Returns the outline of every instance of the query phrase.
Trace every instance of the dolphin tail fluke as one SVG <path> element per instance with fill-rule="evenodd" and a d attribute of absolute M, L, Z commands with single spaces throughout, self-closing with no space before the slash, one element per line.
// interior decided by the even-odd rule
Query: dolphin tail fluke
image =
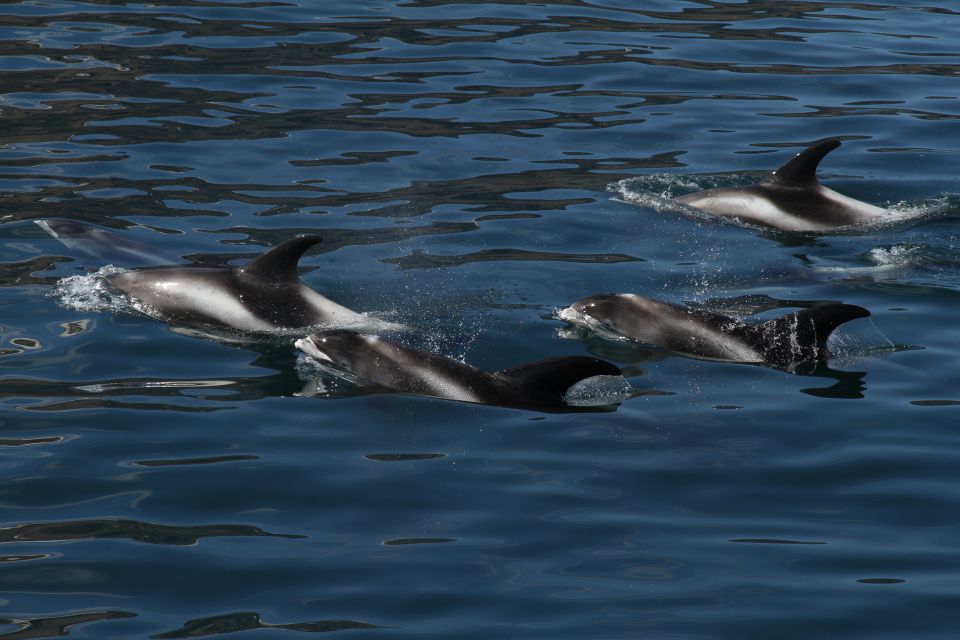
<path fill-rule="evenodd" d="M 297 266 L 300 259 L 306 251 L 323 240 L 319 235 L 300 235 L 275 246 L 253 259 L 240 270 L 244 273 L 273 280 L 298 280 Z"/>
<path fill-rule="evenodd" d="M 785 186 L 808 186 L 817 182 L 816 177 L 816 172 L 819 164 L 826 155 L 840 146 L 840 140 L 831 139 L 811 145 L 775 171 L 769 181 Z"/>
<path fill-rule="evenodd" d="M 555 358 L 539 361 L 500 371 L 494 375 L 522 392 L 529 390 L 531 397 L 548 398 L 554 401 L 562 402 L 565 394 L 577 382 L 591 377 L 604 375 L 617 376 L 621 375 L 621 370 L 611 363 L 601 359 L 584 356 Z"/>
<path fill-rule="evenodd" d="M 762 352 L 768 362 L 782 365 L 810 361 L 824 361 L 830 356 L 826 343 L 831 333 L 839 326 L 851 320 L 870 316 L 870 312 L 863 307 L 847 304 L 831 303 L 819 305 L 767 321 L 757 325 L 751 325 L 744 328 L 747 340 L 756 348 Z"/>

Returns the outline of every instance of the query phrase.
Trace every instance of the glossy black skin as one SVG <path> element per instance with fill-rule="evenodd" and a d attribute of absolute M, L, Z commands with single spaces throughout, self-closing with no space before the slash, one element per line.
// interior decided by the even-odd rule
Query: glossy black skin
<path fill-rule="evenodd" d="M 821 185 L 817 180 L 816 173 L 820 161 L 828 154 L 840 146 L 840 141 L 833 139 L 814 144 L 803 150 L 761 182 L 748 186 L 711 189 L 676 197 L 676 201 L 715 215 L 759 226 L 785 231 L 808 232 L 829 230 L 875 222 L 883 219 L 887 213 L 885 209 L 845 196 Z"/>
<path fill-rule="evenodd" d="M 499 406 L 551 412 L 584 412 L 609 411 L 611 407 L 587 407 L 567 405 L 563 398 L 570 387 L 581 380 L 596 376 L 620 376 L 622 371 L 611 363 L 593 357 L 567 357 L 544 360 L 509 369 L 488 373 L 451 358 L 398 345 L 376 336 L 363 335 L 349 330 L 330 330 L 316 333 L 297 343 L 298 348 L 319 361 L 384 390 L 402 393 Z M 323 352 L 319 358 L 316 351 Z"/>
<path fill-rule="evenodd" d="M 788 367 L 805 362 L 824 362 L 831 356 L 825 344 L 829 336 L 841 323 L 871 315 L 869 311 L 856 305 L 833 303 L 819 304 L 760 323 L 752 324 L 736 318 L 699 309 L 672 304 L 633 294 L 613 294 L 588 297 L 571 305 L 573 312 L 590 318 L 604 328 L 633 341 L 653 345 L 692 357 Z"/>
<path fill-rule="evenodd" d="M 268 332 L 280 329 L 302 328 L 325 324 L 363 323 L 364 317 L 328 299 L 303 284 L 298 277 L 297 265 L 304 252 L 321 241 L 320 236 L 304 235 L 290 239 L 254 257 L 243 267 L 210 267 L 194 265 L 144 268 L 107 277 L 108 285 L 146 305 L 148 313 L 172 324 L 253 332 Z"/>

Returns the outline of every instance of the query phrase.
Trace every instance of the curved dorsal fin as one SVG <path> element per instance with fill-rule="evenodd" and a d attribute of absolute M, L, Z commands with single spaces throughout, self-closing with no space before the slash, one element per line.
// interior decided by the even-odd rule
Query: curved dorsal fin
<path fill-rule="evenodd" d="M 496 372 L 495 376 L 508 382 L 519 392 L 542 397 L 547 396 L 554 400 L 562 403 L 564 396 L 571 386 L 587 378 L 604 375 L 621 375 L 621 370 L 610 362 L 596 358 L 584 356 L 571 356 L 543 360 Z"/>
<path fill-rule="evenodd" d="M 833 139 L 814 144 L 799 153 L 789 161 L 773 172 L 770 181 L 784 186 L 806 186 L 817 183 L 816 173 L 819 163 L 826 155 L 840 146 L 840 141 Z"/>
<path fill-rule="evenodd" d="M 239 270 L 244 273 L 264 278 L 283 280 L 298 280 L 297 265 L 299 260 L 307 250 L 322 241 L 321 235 L 300 235 L 273 247 L 253 259 Z"/>
<path fill-rule="evenodd" d="M 870 312 L 865 308 L 855 305 L 839 303 L 825 303 L 782 316 L 756 325 L 749 325 L 741 330 L 750 343 L 762 353 L 767 361 L 779 365 L 809 361 L 825 361 L 829 355 L 826 343 L 831 333 L 840 325 L 851 320 L 870 316 Z"/>

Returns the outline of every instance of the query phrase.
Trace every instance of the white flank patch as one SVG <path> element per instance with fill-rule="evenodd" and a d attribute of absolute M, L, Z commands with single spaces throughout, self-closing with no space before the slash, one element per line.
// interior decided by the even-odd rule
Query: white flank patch
<path fill-rule="evenodd" d="M 425 382 L 434 393 L 438 397 L 473 403 L 483 403 L 482 399 L 478 397 L 472 389 L 463 385 L 458 381 L 453 380 L 448 377 L 443 377 L 426 368 L 416 367 L 416 375 Z"/>
<path fill-rule="evenodd" d="M 820 195 L 831 201 L 864 217 L 864 222 L 870 222 L 889 217 L 891 215 L 888 210 L 880 207 L 851 198 L 821 185 L 819 191 Z"/>
<path fill-rule="evenodd" d="M 819 229 L 819 226 L 782 210 L 773 202 L 766 198 L 749 194 L 727 193 L 719 193 L 702 197 L 695 200 L 687 200 L 685 204 L 708 212 L 717 215 L 732 217 L 748 223 L 754 221 L 780 229 L 792 231 L 811 231 Z"/>
<path fill-rule="evenodd" d="M 392 349 L 392 345 L 374 336 L 365 336 L 365 340 L 369 346 L 380 354 L 383 358 L 397 363 L 408 374 L 407 378 L 422 381 L 432 396 L 472 403 L 483 403 L 482 399 L 477 396 L 473 390 L 457 381 L 436 371 L 430 367 L 430 361 L 422 362 L 411 361 L 402 363 L 398 361 Z"/>
<path fill-rule="evenodd" d="M 243 306 L 242 301 L 238 301 L 232 293 L 219 287 L 196 282 L 185 285 L 182 281 L 157 282 L 152 295 L 156 303 L 147 296 L 139 296 L 147 303 L 159 307 L 162 300 L 162 307 L 171 308 L 174 312 L 178 309 L 199 313 L 216 320 L 225 325 L 246 331 L 269 331 L 275 328 L 274 325 L 256 316 Z"/>
<path fill-rule="evenodd" d="M 323 318 L 322 323 L 330 325 L 341 326 L 364 323 L 367 319 L 364 315 L 353 311 L 323 296 L 306 286 L 300 288 L 300 293 L 315 313 Z"/>

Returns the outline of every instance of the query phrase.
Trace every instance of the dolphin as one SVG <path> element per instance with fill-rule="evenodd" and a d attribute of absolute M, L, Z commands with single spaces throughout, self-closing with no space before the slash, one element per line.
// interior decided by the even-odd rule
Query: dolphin
<path fill-rule="evenodd" d="M 296 347 L 323 367 L 345 374 L 354 380 L 372 384 L 375 390 L 500 406 L 553 412 L 600 411 L 609 410 L 610 406 L 582 406 L 567 404 L 565 397 L 568 390 L 580 381 L 597 376 L 622 376 L 621 370 L 611 363 L 597 358 L 581 356 L 548 359 L 489 373 L 449 357 L 401 346 L 374 335 L 364 335 L 350 330 L 340 329 L 321 331 L 296 341 Z"/>
<path fill-rule="evenodd" d="M 324 325 L 369 324 L 368 318 L 330 300 L 304 285 L 298 277 L 297 264 L 302 255 L 322 239 L 316 235 L 301 235 L 286 241 L 257 256 L 241 267 L 215 267 L 195 266 L 151 267 L 119 273 L 106 277 L 108 287 L 127 295 L 145 307 L 145 312 L 166 322 L 218 329 L 231 329 L 246 332 L 264 332 Z"/>
<path fill-rule="evenodd" d="M 60 219 L 39 219 L 32 221 L 68 248 L 87 257 L 116 264 L 130 264 L 138 266 L 153 266 L 169 263 L 152 248 L 145 244 L 129 238 L 105 228 L 82 222 Z"/>
<path fill-rule="evenodd" d="M 787 231 L 822 231 L 881 221 L 890 214 L 886 209 L 853 199 L 821 185 L 816 179 L 816 171 L 821 159 L 842 144 L 837 140 L 828 140 L 814 144 L 798 154 L 759 183 L 743 187 L 731 187 L 706 190 L 677 197 L 676 201 L 712 214 L 750 224 Z"/>
<path fill-rule="evenodd" d="M 870 316 L 869 311 L 854 304 L 824 303 L 753 325 L 737 318 L 700 309 L 676 305 L 633 294 L 609 294 L 584 298 L 558 313 L 560 319 L 641 343 L 655 346 L 695 358 L 771 365 L 788 368 L 804 362 L 825 362 L 830 356 L 826 344 L 829 334 L 846 321 Z"/>

